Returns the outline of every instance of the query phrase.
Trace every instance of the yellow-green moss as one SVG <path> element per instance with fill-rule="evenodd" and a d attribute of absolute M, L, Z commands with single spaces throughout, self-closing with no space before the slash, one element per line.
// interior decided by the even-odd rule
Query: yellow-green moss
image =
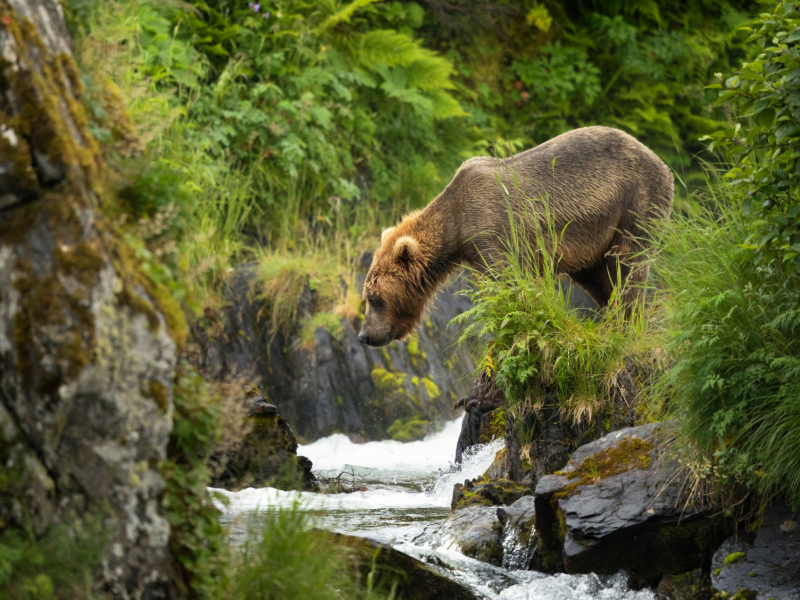
<path fill-rule="evenodd" d="M 419 360 L 424 360 L 427 358 L 426 353 L 419 350 L 419 339 L 418 334 L 410 336 L 406 344 L 406 349 L 409 355 L 412 364 L 414 368 L 419 368 Z"/>
<path fill-rule="evenodd" d="M 392 368 L 392 361 L 388 351 L 386 347 L 384 346 L 385 347 L 381 347 L 380 352 L 382 357 L 384 361 L 385 366 L 390 369 Z"/>
<path fill-rule="evenodd" d="M 403 375 L 395 374 L 381 367 L 374 367 L 371 373 L 371 377 L 378 390 L 385 392 L 390 392 L 405 391 L 404 381 L 405 379 Z"/>
<path fill-rule="evenodd" d="M 148 384 L 148 388 L 145 395 L 153 399 L 156 404 L 162 412 L 167 413 L 169 406 L 169 388 L 157 380 L 151 379 Z"/>
<path fill-rule="evenodd" d="M 99 241 L 95 239 L 90 242 L 82 241 L 74 245 L 64 245 L 54 250 L 53 257 L 64 273 L 80 281 L 85 287 L 90 288 L 94 285 L 102 267 L 107 262 L 99 247 Z"/>
<path fill-rule="evenodd" d="M 624 438 L 613 446 L 597 453 L 585 459 L 576 470 L 569 472 L 556 472 L 556 474 L 564 476 L 568 479 L 579 479 L 563 487 L 556 495 L 560 498 L 567 497 L 576 491 L 579 486 L 590 485 L 602 480 L 619 474 L 634 468 L 645 469 L 650 465 L 652 460 L 650 453 L 654 447 L 652 442 L 633 437 Z"/>
<path fill-rule="evenodd" d="M 723 560 L 723 564 L 726 565 L 733 564 L 739 561 L 745 557 L 746 553 L 744 552 L 736 552 L 730 554 Z"/>
<path fill-rule="evenodd" d="M 66 166 L 66 178 L 72 179 L 69 166 L 79 169 L 91 189 L 99 189 L 98 172 L 102 163 L 98 144 L 88 129 L 88 120 L 83 103 L 74 95 L 80 93 L 81 87 L 72 85 L 78 71 L 71 56 L 64 54 L 55 57 L 51 56 L 32 23 L 26 20 L 21 22 L 11 18 L 7 28 L 20 49 L 19 60 L 24 67 L 16 71 L 7 70 L 10 80 L 0 82 L 17 101 L 20 111 L 17 126 L 53 164 Z M 28 62 L 33 48 L 38 56 L 35 67 Z"/>
<path fill-rule="evenodd" d="M 391 439 L 402 442 L 406 442 L 419 440 L 429 433 L 433 431 L 431 421 L 415 417 L 409 418 L 397 418 L 388 429 L 387 432 Z"/>
<path fill-rule="evenodd" d="M 424 377 L 420 380 L 422 384 L 425 388 L 429 398 L 433 400 L 437 398 L 442 394 L 439 388 L 432 379 L 428 377 Z"/>
<path fill-rule="evenodd" d="M 488 425 L 481 430 L 480 439 L 481 443 L 488 443 L 495 439 L 503 438 L 505 433 L 505 420 L 506 414 L 504 409 L 497 409 L 485 415 L 489 417 Z"/>

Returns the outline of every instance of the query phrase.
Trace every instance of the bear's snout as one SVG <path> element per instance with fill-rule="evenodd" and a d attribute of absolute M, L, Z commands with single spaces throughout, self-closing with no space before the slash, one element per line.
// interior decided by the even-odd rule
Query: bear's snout
<path fill-rule="evenodd" d="M 392 336 L 389 336 L 385 339 L 377 339 L 364 332 L 363 328 L 357 337 L 358 341 L 371 347 L 381 347 L 389 344 L 392 340 Z"/>

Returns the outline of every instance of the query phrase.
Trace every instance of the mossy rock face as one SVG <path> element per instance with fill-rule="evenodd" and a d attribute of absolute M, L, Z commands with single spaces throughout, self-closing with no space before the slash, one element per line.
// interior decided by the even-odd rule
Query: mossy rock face
<path fill-rule="evenodd" d="M 536 561 L 540 570 L 574 573 L 614 573 L 623 569 L 630 574 L 633 584 L 656 586 L 663 575 L 683 573 L 698 568 L 708 568 L 711 556 L 730 530 L 730 524 L 709 508 L 690 502 L 678 463 L 664 444 L 669 438 L 669 426 L 652 424 L 621 430 L 578 448 L 562 471 L 542 478 L 536 486 L 536 529 L 539 540 Z"/>
<path fill-rule="evenodd" d="M 286 490 L 318 490 L 319 486 L 316 477 L 312 474 L 312 462 L 305 457 L 297 455 L 297 441 L 286 419 L 281 416 L 275 406 L 268 403 L 263 396 L 253 396 L 246 399 L 249 430 L 245 437 L 232 448 L 223 454 L 212 455 L 210 462 L 211 470 L 216 473 L 211 482 L 212 486 L 234 491 L 248 487 L 257 487 L 268 486 Z"/>
<path fill-rule="evenodd" d="M 709 575 L 701 569 L 695 569 L 695 570 L 680 574 L 672 575 L 665 575 L 661 580 L 655 590 L 654 589 L 657 600 L 711 600 L 714 594 L 710 581 Z"/>
<path fill-rule="evenodd" d="M 170 596 L 173 562 L 169 548 L 170 527 L 163 502 L 164 482 L 159 471 L 172 427 L 173 393 L 177 348 L 170 323 L 180 326 L 182 313 L 167 315 L 160 304 L 174 300 L 141 272 L 120 237 L 95 209 L 104 199 L 104 166 L 97 143 L 89 131 L 78 70 L 72 57 L 61 5 L 57 0 L 30 0 L 23 2 L 0 0 L 0 171 L 0 404 L 0 472 L 0 529 L 31 526 L 38 536 L 60 523 L 69 526 L 73 519 L 100 512 L 110 517 L 106 529 L 110 551 L 103 551 L 104 569 L 98 569 L 97 590 L 131 598 Z"/>
<path fill-rule="evenodd" d="M 391 439 L 402 442 L 407 442 L 420 440 L 434 431 L 432 423 L 428 420 L 414 417 L 403 419 L 398 419 L 388 428 L 387 432 Z"/>
<path fill-rule="evenodd" d="M 446 576 L 444 569 L 424 563 L 387 545 L 379 544 L 359 537 L 340 534 L 326 534 L 331 537 L 331 541 L 350 554 L 353 566 L 361 581 L 365 583 L 374 565 L 377 571 L 375 575 L 376 587 L 384 592 L 390 590 L 392 585 L 396 585 L 396 596 L 405 600 L 477 600 L 476 596 L 468 589 Z"/>
<path fill-rule="evenodd" d="M 512 504 L 522 497 L 533 495 L 533 489 L 529 486 L 504 479 L 494 481 L 474 483 L 470 481 L 465 482 L 466 485 L 456 484 L 452 509 L 456 510 L 472 505 L 497 506 L 507 506 Z"/>
<path fill-rule="evenodd" d="M 469 347 L 456 345 L 457 329 L 447 325 L 452 318 L 470 307 L 469 299 L 455 292 L 465 284 L 455 281 L 440 291 L 435 305 L 426 317 L 428 325 L 417 331 L 409 343 L 395 342 L 383 348 L 370 348 L 357 340 L 358 328 L 345 319 L 341 324 L 341 336 L 333 336 L 323 328 L 316 330 L 310 343 L 304 346 L 301 326 L 280 333 L 273 339 L 260 333 L 269 330 L 268 311 L 258 297 L 258 269 L 256 265 L 242 265 L 230 275 L 223 305 L 206 313 L 192 328 L 192 361 L 207 379 L 228 382 L 238 379 L 250 381 L 262 388 L 292 425 L 301 441 L 305 442 L 340 432 L 360 441 L 388 439 L 416 439 L 454 419 L 453 402 L 468 391 L 469 382 L 462 375 L 475 369 Z M 308 320 L 326 308 L 311 301 L 303 309 Z M 413 431 L 399 432 L 415 420 L 419 426 Z M 421 426 L 424 421 L 431 423 L 431 429 Z"/>

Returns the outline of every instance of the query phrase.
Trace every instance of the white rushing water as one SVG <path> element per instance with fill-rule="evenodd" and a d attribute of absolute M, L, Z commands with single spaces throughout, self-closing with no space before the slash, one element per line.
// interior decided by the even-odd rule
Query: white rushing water
<path fill-rule="evenodd" d="M 548 575 L 531 571 L 509 571 L 465 557 L 456 550 L 436 547 L 434 534 L 449 514 L 454 483 L 482 476 L 504 444 L 501 439 L 474 449 L 466 454 L 460 471 L 451 463 L 461 427 L 460 419 L 448 423 L 442 431 L 415 442 L 403 443 L 390 440 L 356 444 L 340 433 L 299 447 L 298 453 L 311 459 L 317 476 L 327 478 L 340 477 L 344 487 L 365 487 L 366 491 L 343 494 L 327 494 L 287 492 L 271 488 L 250 488 L 236 492 L 219 491 L 230 500 L 223 519 L 233 525 L 234 537 L 244 534 L 237 518 L 258 511 L 288 507 L 297 502 L 315 518 L 315 525 L 343 533 L 362 536 L 390 544 L 415 557 L 444 565 L 453 576 L 482 596 L 492 600 L 653 600 L 652 591 L 629 591 L 622 575 L 604 578 L 593 575 Z"/>

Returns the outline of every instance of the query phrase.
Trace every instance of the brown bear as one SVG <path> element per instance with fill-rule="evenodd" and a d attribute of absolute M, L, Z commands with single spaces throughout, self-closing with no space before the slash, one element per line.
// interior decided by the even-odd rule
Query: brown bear
<path fill-rule="evenodd" d="M 565 274 L 585 290 L 601 308 L 607 306 L 614 285 L 627 281 L 622 299 L 629 308 L 638 300 L 649 271 L 647 256 L 652 240 L 650 224 L 671 214 L 674 187 L 672 171 L 650 150 L 625 132 L 611 128 L 596 126 L 570 131 L 534 148 L 505 159 L 478 157 L 465 161 L 450 183 L 426 208 L 407 214 L 400 224 L 384 231 L 363 287 L 367 310 L 358 340 L 376 348 L 407 337 L 420 320 L 425 307 L 437 289 L 458 265 L 468 265 L 483 271 L 504 258 L 511 247 L 511 222 L 535 249 L 537 230 L 552 254 L 551 230 L 560 235 L 552 262 L 558 273 Z"/>

